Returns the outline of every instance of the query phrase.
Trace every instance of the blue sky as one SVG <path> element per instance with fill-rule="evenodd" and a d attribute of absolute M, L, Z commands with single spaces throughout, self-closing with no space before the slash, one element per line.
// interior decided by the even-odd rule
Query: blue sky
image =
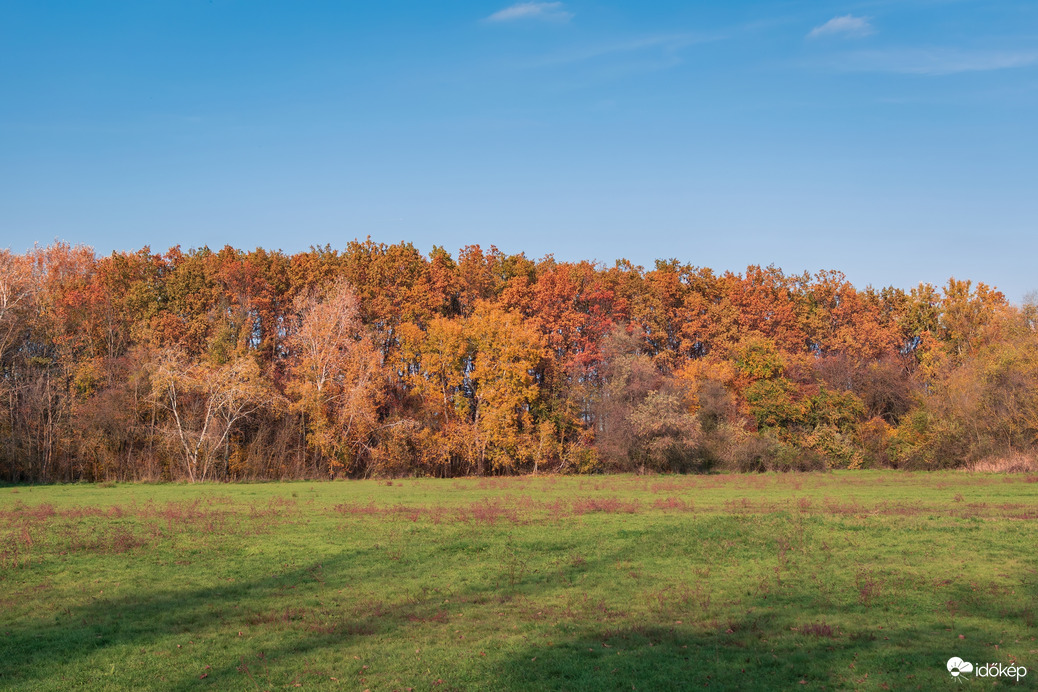
<path fill-rule="evenodd" d="M 791 272 L 841 269 L 858 285 L 942 283 L 951 275 L 994 283 L 1017 301 L 1038 282 L 1038 1 L 955 0 L 727 2 L 479 2 L 180 0 L 144 2 L 3 2 L 0 9 L 0 243 L 18 250 L 57 239 L 92 245 L 98 250 L 235 245 L 299 251 L 313 244 L 343 245 L 355 236 L 456 249 L 470 242 L 563 259 L 632 260 L 643 265 L 666 256 L 721 270 L 774 263 Z"/>

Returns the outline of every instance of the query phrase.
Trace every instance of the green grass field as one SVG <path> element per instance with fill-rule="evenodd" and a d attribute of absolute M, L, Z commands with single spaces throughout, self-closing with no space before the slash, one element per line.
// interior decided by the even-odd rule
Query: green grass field
<path fill-rule="evenodd" d="M 836 689 L 945 689 L 956 683 L 944 667 L 949 658 L 1027 666 L 1026 679 L 1000 679 L 1000 685 L 1038 686 L 1038 477 L 860 471 L 813 475 L 581 477 L 196 485 L 0 487 L 0 687 L 7 689 L 88 689 L 259 690 L 293 688 L 364 690 Z M 990 687 L 993 681 L 974 677 L 968 685 Z"/>

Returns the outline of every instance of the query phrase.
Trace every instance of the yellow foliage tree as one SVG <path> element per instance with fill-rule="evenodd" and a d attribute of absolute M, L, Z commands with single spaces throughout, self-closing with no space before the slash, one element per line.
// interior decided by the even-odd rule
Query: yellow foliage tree
<path fill-rule="evenodd" d="M 414 391 L 424 398 L 437 424 L 437 455 L 446 463 L 456 460 L 476 474 L 514 470 L 519 463 L 532 457 L 543 444 L 533 424 L 531 409 L 539 392 L 532 373 L 545 355 L 543 339 L 536 329 L 516 314 L 481 304 L 470 317 L 461 320 L 433 319 L 426 330 L 410 329 L 401 333 L 402 350 L 410 373 L 409 381 Z"/>

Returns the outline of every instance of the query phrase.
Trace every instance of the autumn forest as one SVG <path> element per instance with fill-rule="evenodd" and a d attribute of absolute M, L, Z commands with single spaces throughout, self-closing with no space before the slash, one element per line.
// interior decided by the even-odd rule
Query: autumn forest
<path fill-rule="evenodd" d="M 98 256 L 90 248 L 58 244 L 20 254 L 0 251 L 0 478 L 10 481 L 209 480 L 635 472 L 681 472 L 963 467 L 995 459 L 1027 458 L 1038 443 L 1038 313 L 1032 305 L 1014 306 L 993 287 L 951 278 L 944 287 L 854 287 L 837 271 L 798 275 L 756 265 L 734 274 L 663 259 L 652 267 L 538 260 L 469 245 L 454 255 L 438 247 L 426 257 L 410 244 L 385 245 L 368 240 L 292 254 L 271 251 L 151 249 Z"/>

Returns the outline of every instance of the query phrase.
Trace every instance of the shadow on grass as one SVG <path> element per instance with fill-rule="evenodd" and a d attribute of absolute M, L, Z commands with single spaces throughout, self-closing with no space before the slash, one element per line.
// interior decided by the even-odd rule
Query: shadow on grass
<path fill-rule="evenodd" d="M 505 662 L 499 670 L 497 690 L 564 690 L 574 692 L 608 690 L 673 690 L 699 688 L 734 690 L 933 689 L 948 682 L 942 655 L 935 653 L 930 660 L 905 661 L 905 651 L 883 650 L 883 642 L 870 637 L 824 637 L 808 642 L 778 635 L 773 643 L 761 633 L 756 637 L 716 635 L 699 631 L 638 626 L 615 629 L 589 629 L 577 636 L 548 646 L 532 647 Z"/>
<path fill-rule="evenodd" d="M 234 638 L 240 628 L 248 629 L 272 625 L 292 627 L 314 610 L 287 604 L 316 595 L 323 587 L 323 571 L 345 569 L 344 559 L 286 571 L 262 578 L 197 589 L 174 589 L 118 598 L 96 597 L 86 604 L 17 621 L 0 619 L 0 688 L 31 688 L 42 683 L 51 686 L 61 679 L 69 686 L 86 683 L 97 688 L 155 687 L 165 689 L 196 688 L 203 679 L 214 689 L 251 687 L 245 672 L 221 659 L 223 666 L 211 669 L 195 664 L 199 655 L 188 656 L 190 663 L 175 676 L 164 680 L 127 679 L 126 672 L 114 679 L 107 670 L 88 674 L 89 665 L 79 665 L 105 650 L 117 648 L 126 653 L 119 663 L 120 672 L 147 669 L 134 661 L 137 656 L 171 655 L 173 651 L 155 651 L 174 647 L 208 647 L 214 664 L 220 658 L 214 637 Z M 343 617 L 310 631 L 308 624 L 284 639 L 290 643 L 282 649 L 260 652 L 272 660 L 283 654 L 298 654 L 317 648 L 341 645 L 352 638 L 386 632 L 396 621 L 380 612 Z M 276 609 L 264 612 L 248 609 L 259 604 Z M 240 641 L 229 643 L 241 649 Z"/>
<path fill-rule="evenodd" d="M 570 639 L 547 646 L 529 648 L 501 667 L 499 680 L 502 689 L 575 690 L 687 689 L 693 687 L 713 687 L 723 689 L 759 689 L 772 682 L 775 689 L 795 689 L 803 676 L 783 655 L 764 643 L 756 647 L 748 647 L 742 643 L 723 642 L 720 638 L 681 630 L 655 627 L 628 627 L 617 629 L 589 629 Z M 825 657 L 835 665 L 852 654 L 848 645 L 830 648 Z"/>

